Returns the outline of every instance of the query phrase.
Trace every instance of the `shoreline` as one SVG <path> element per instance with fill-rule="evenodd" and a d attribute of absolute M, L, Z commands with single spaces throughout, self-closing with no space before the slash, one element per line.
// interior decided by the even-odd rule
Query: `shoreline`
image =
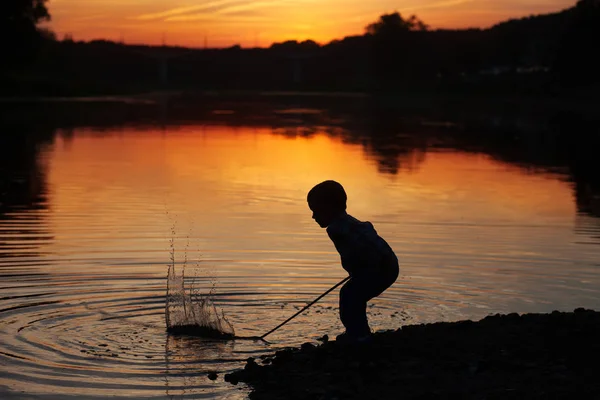
<path fill-rule="evenodd" d="M 379 93 L 370 91 L 335 91 L 325 90 L 317 91 L 295 90 L 210 90 L 190 88 L 174 88 L 170 89 L 151 89 L 132 92 L 95 94 L 89 93 L 58 96 L 31 95 L 17 96 L 0 96 L 1 114 L 12 114 L 14 109 L 27 109 L 33 107 L 40 111 L 50 107 L 53 113 L 75 106 L 88 110 L 99 110 L 113 112 L 117 109 L 122 113 L 133 114 L 146 113 L 146 119 L 159 118 L 162 123 L 174 117 L 173 112 L 178 113 L 184 112 L 187 120 L 196 118 L 197 110 L 221 109 L 238 111 L 242 113 L 260 113 L 272 108 L 305 108 L 356 112 L 365 114 L 367 119 L 375 117 L 381 112 L 401 112 L 408 115 L 433 114 L 445 119 L 472 117 L 493 121 L 498 118 L 513 117 L 520 119 L 540 118 L 547 119 L 551 116 L 579 117 L 596 120 L 600 99 L 591 92 L 573 91 L 549 94 L 502 93 L 469 91 L 411 90 L 400 92 Z"/>
<path fill-rule="evenodd" d="M 561 108 L 582 107 L 587 108 L 600 104 L 598 98 L 590 93 L 557 93 L 553 95 L 540 94 L 507 93 L 456 91 L 444 91 L 418 90 L 393 93 L 379 93 L 367 91 L 339 91 L 317 90 L 313 91 L 293 90 L 222 90 L 170 89 L 165 90 L 151 90 L 134 92 L 94 94 L 80 94 L 53 96 L 43 95 L 9 96 L 0 96 L 0 104 L 55 103 L 110 103 L 153 104 L 167 100 L 222 100 L 229 101 L 236 100 L 259 99 L 270 100 L 278 98 L 286 99 L 295 98 L 299 100 L 321 99 L 338 100 L 375 100 L 391 106 L 400 106 L 407 102 L 411 104 L 416 103 L 421 105 L 442 102 L 484 102 L 494 104 L 520 104 L 528 106 Z"/>
<path fill-rule="evenodd" d="M 572 312 L 554 312 L 547 314 L 524 314 L 492 315 L 476 322 L 470 321 L 446 322 L 404 326 L 396 330 L 375 333 L 368 343 L 343 345 L 330 340 L 318 345 L 306 343 L 299 348 L 282 350 L 257 360 L 249 358 L 244 369 L 224 375 L 225 381 L 234 384 L 245 382 L 251 388 L 250 399 L 381 399 L 466 398 L 471 399 L 540 398 L 600 398 L 599 362 L 600 352 L 600 312 L 579 308 Z"/>

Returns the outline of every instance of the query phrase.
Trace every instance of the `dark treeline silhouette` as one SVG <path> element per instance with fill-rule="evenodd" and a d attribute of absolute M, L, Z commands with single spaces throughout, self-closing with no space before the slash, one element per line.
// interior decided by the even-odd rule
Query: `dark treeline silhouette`
<path fill-rule="evenodd" d="M 398 13 L 386 14 L 365 28 L 365 35 L 348 37 L 322 45 L 312 41 L 275 43 L 268 48 L 189 49 L 178 47 L 128 45 L 106 41 L 78 42 L 70 38 L 58 41 L 38 32 L 38 37 L 46 37 L 42 45 L 35 47 L 35 61 L 25 73 L 9 75 L 14 79 L 3 79 L 3 92 L 9 95 L 73 95 L 115 93 L 123 94 L 155 90 L 275 90 L 389 92 L 421 91 L 472 92 L 507 94 L 560 94 L 583 90 L 592 94 L 598 87 L 599 58 L 596 54 L 596 38 L 600 36 L 600 0 L 580 0 L 574 7 L 559 12 L 503 22 L 488 29 L 432 30 L 416 16 L 405 18 Z M 29 1 L 38 5 L 38 12 L 24 25 L 29 28 L 47 17 L 42 1 Z M 26 42 L 25 35 L 22 40 L 23 48 L 32 49 Z"/>

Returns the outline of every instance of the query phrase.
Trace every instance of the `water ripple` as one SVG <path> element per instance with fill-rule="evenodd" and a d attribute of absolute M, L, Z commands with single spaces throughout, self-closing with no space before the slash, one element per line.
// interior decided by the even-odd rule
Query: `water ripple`
<path fill-rule="evenodd" d="M 328 296 L 269 337 L 271 344 L 248 341 L 219 341 L 166 335 L 164 315 L 167 267 L 173 256 L 178 269 L 187 264 L 186 285 L 207 294 L 214 286 L 213 299 L 241 336 L 261 335 L 283 321 L 345 277 L 338 256 L 326 233 L 312 222 L 305 200 L 306 192 L 317 180 L 335 176 L 347 185 L 350 209 L 359 218 L 371 221 L 399 255 L 402 274 L 394 286 L 368 305 L 369 322 L 374 330 L 397 328 L 406 324 L 481 318 L 491 313 L 544 312 L 582 307 L 600 309 L 600 225 L 598 218 L 576 211 L 571 187 L 559 176 L 525 172 L 482 156 L 458 151 L 426 152 L 418 168 L 393 175 L 378 172 L 376 162 L 358 146 L 322 135 L 292 139 L 281 136 L 219 126 L 213 134 L 195 126 L 183 131 L 97 132 L 78 130 L 68 139 L 59 137 L 40 154 L 46 166 L 39 174 L 37 204 L 14 204 L 0 219 L 0 398 L 245 398 L 247 391 L 207 378 L 208 371 L 222 374 L 243 365 L 245 359 L 341 332 L 336 292 Z"/>

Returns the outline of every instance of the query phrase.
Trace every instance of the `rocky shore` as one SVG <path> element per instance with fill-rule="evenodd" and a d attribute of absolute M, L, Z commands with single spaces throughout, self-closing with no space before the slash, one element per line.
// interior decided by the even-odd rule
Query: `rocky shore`
<path fill-rule="evenodd" d="M 225 381 L 232 383 L 245 382 L 252 388 L 250 399 L 416 399 L 437 398 L 484 399 L 600 399 L 600 313 L 580 308 L 568 313 L 555 311 L 550 314 L 514 314 L 489 316 L 477 322 L 465 321 L 405 326 L 397 330 L 376 333 L 368 343 L 343 345 L 323 338 L 323 344 L 304 343 L 301 348 L 281 350 L 272 355 L 248 360 L 244 369 L 225 375 Z"/>

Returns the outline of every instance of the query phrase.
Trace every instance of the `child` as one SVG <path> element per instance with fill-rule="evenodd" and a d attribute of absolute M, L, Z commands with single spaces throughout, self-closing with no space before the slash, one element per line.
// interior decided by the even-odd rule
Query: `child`
<path fill-rule="evenodd" d="M 345 333 L 338 335 L 337 340 L 344 341 L 365 341 L 371 333 L 366 314 L 367 302 L 373 298 L 378 296 L 395 282 L 399 273 L 398 259 L 391 248 L 384 239 L 379 236 L 370 222 L 362 222 L 346 213 L 346 206 L 347 196 L 341 184 L 331 180 L 327 180 L 317 185 L 309 191 L 307 198 L 308 204 L 313 213 L 312 217 L 318 223 L 321 228 L 327 228 L 327 232 L 341 257 L 342 267 L 349 273 L 350 278 L 344 285 L 340 291 L 339 305 L 340 319 L 346 329 Z"/>

